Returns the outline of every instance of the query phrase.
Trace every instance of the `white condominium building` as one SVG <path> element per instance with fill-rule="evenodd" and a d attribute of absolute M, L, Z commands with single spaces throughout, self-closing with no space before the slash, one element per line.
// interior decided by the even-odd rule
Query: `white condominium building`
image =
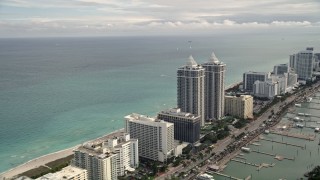
<path fill-rule="evenodd" d="M 76 166 L 87 170 L 89 180 L 116 180 L 117 178 L 117 154 L 109 151 L 105 148 L 103 148 L 100 146 L 95 145 L 91 144 L 85 144 L 74 151 L 74 155 L 73 164 Z"/>
<path fill-rule="evenodd" d="M 190 56 L 185 66 L 178 68 L 177 73 L 177 106 L 184 112 L 188 112 L 200 116 L 200 126 L 204 126 L 205 122 L 204 111 L 205 111 L 204 104 L 204 79 L 205 75 L 204 68 L 196 63 L 192 56 Z"/>
<path fill-rule="evenodd" d="M 87 170 L 80 168 L 72 166 L 68 166 L 59 171 L 54 173 L 50 173 L 36 179 L 37 180 L 87 180 Z"/>
<path fill-rule="evenodd" d="M 211 56 L 208 62 L 202 64 L 202 66 L 205 70 L 205 87 L 204 91 L 205 93 L 204 100 L 205 104 L 204 115 L 206 120 L 213 120 L 213 119 L 217 120 L 221 119 L 224 115 L 224 105 L 225 99 L 224 101 L 225 94 L 224 96 L 225 84 L 225 76 L 226 64 L 225 64 L 218 59 L 213 52 L 212 52 Z"/>
<path fill-rule="evenodd" d="M 163 162 L 173 153 L 174 149 L 174 124 L 142 115 L 133 113 L 125 117 L 125 129 L 127 133 L 129 133 L 132 138 L 138 139 L 139 147 L 138 145 L 139 156 L 145 158 L 157 161 Z"/>
<path fill-rule="evenodd" d="M 225 96 L 225 113 L 228 115 L 234 116 L 239 118 L 248 119 L 252 119 L 253 117 L 253 97 L 249 95 L 242 95 L 240 96 Z"/>
<path fill-rule="evenodd" d="M 308 80 L 312 78 L 313 68 L 314 63 L 313 48 L 307 48 L 307 50 L 303 51 L 301 51 L 298 53 L 290 56 L 290 67 L 294 68 L 295 71 L 298 75 L 298 79 L 301 80 Z M 292 63 L 292 67 L 291 65 Z"/>
<path fill-rule="evenodd" d="M 275 82 L 271 80 L 267 80 L 269 81 L 256 81 L 253 86 L 253 92 L 254 96 L 259 97 L 272 98 L 277 95 L 279 94 L 279 82 Z"/>
<path fill-rule="evenodd" d="M 125 175 L 126 171 L 132 172 L 132 171 L 136 170 L 133 168 L 137 168 L 139 164 L 138 145 L 138 140 L 136 139 L 130 139 L 130 135 L 128 133 L 124 133 L 119 137 L 115 137 L 103 143 L 103 148 L 105 148 L 112 152 L 116 153 L 117 155 L 117 172 L 118 176 L 122 176 Z"/>

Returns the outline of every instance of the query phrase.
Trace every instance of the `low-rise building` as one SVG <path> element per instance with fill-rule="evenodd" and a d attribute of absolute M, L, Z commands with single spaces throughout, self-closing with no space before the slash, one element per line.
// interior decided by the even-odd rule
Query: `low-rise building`
<path fill-rule="evenodd" d="M 87 170 L 77 167 L 72 166 L 68 166 L 59 171 L 54 173 L 50 173 L 40 177 L 35 180 L 87 180 Z"/>
<path fill-rule="evenodd" d="M 241 95 L 239 96 L 225 96 L 225 112 L 227 115 L 231 115 L 239 118 L 248 119 L 252 119 L 253 117 L 253 97 L 249 95 Z"/>

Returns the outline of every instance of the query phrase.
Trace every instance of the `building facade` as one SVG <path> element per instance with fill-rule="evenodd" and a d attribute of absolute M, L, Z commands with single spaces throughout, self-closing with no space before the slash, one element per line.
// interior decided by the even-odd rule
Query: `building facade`
<path fill-rule="evenodd" d="M 298 79 L 301 80 L 308 80 L 312 78 L 313 69 L 314 59 L 313 53 L 313 49 L 307 48 L 307 50 L 303 51 L 301 51 L 298 53 L 291 56 L 290 57 L 290 62 L 292 58 L 293 59 L 294 59 L 295 64 L 294 69 L 298 76 Z"/>
<path fill-rule="evenodd" d="M 188 59 L 187 64 L 185 66 L 178 68 L 177 73 L 177 106 L 184 112 L 188 112 L 197 115 L 199 115 L 201 119 L 201 125 L 202 127 L 205 123 L 204 110 L 204 76 L 205 78 L 204 68 L 196 63 L 196 62 L 191 55 Z"/>
<path fill-rule="evenodd" d="M 274 66 L 273 74 L 276 75 L 284 75 L 284 73 L 288 73 L 289 68 L 288 65 L 289 64 L 279 64 Z"/>
<path fill-rule="evenodd" d="M 172 123 L 166 122 L 162 120 L 152 118 L 142 115 L 133 113 L 125 117 L 125 129 L 127 133 L 129 133 L 132 138 L 138 139 L 138 146 L 139 156 L 144 158 L 153 160 L 163 162 L 174 153 L 174 147 L 175 149 L 174 140 L 174 124 Z"/>
<path fill-rule="evenodd" d="M 225 113 L 228 115 L 234 116 L 239 118 L 248 119 L 252 119 L 253 117 L 253 97 L 249 95 L 243 95 L 239 96 L 226 96 L 225 99 Z"/>
<path fill-rule="evenodd" d="M 270 73 L 266 72 L 258 72 L 248 71 L 250 72 L 245 72 L 243 75 L 243 89 L 248 92 L 253 92 L 254 89 L 253 86 L 256 81 L 260 81 L 263 82 L 270 78 Z"/>
<path fill-rule="evenodd" d="M 37 180 L 87 180 L 87 170 L 80 168 L 72 166 L 68 166 L 59 171 L 54 173 L 49 173 L 36 179 Z"/>
<path fill-rule="evenodd" d="M 253 92 L 254 96 L 259 97 L 268 98 L 270 99 L 279 94 L 279 83 L 277 82 L 271 81 L 273 80 L 269 80 L 267 81 L 256 81 L 253 86 Z"/>
<path fill-rule="evenodd" d="M 74 158 L 72 164 L 80 168 L 85 169 L 87 170 L 88 178 L 90 180 L 116 180 L 117 178 L 117 154 L 109 151 L 107 149 L 91 144 L 88 143 L 80 147 L 76 150 L 74 152 Z"/>
<path fill-rule="evenodd" d="M 103 148 L 107 149 L 109 151 L 117 154 L 117 172 L 118 176 L 122 176 L 126 174 L 126 171 L 133 172 L 139 165 L 138 144 L 138 140 L 136 139 L 130 139 L 130 135 L 127 133 L 125 133 L 118 137 L 115 137 L 103 143 Z"/>
<path fill-rule="evenodd" d="M 199 141 L 200 135 L 200 116 L 189 113 L 181 112 L 180 108 L 172 108 L 174 109 L 170 109 L 163 111 L 162 111 L 158 114 L 157 118 L 174 124 L 174 139 L 186 142 L 193 143 Z"/>
<path fill-rule="evenodd" d="M 226 65 L 224 63 L 220 62 L 218 58 L 216 57 L 214 53 L 212 53 L 210 58 L 208 62 L 207 62 L 201 65 L 205 70 L 205 74 L 204 93 L 205 91 L 204 98 L 204 114 L 205 120 L 213 120 L 213 119 L 217 120 L 221 119 L 224 115 L 224 104 L 225 76 Z"/>

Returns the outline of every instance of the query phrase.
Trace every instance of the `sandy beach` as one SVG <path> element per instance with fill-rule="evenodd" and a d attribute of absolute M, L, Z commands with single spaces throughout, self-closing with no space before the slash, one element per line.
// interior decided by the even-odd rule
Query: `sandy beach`
<path fill-rule="evenodd" d="M 72 155 L 74 150 L 78 148 L 81 145 L 78 145 L 73 147 L 63 150 L 52 153 L 33 159 L 27 162 L 9 170 L 4 172 L 0 174 L 0 180 L 9 179 L 11 179 L 20 174 L 30 170 L 46 164 L 53 161 Z M 85 142 L 86 143 L 101 143 L 101 142 L 114 136 L 117 136 L 123 132 L 124 132 L 124 128 L 117 130 L 96 139 Z"/>

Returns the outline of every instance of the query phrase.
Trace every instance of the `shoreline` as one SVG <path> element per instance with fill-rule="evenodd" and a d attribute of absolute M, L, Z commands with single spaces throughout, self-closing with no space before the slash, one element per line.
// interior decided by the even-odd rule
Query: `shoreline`
<path fill-rule="evenodd" d="M 20 174 L 30 170 L 44 165 L 48 163 L 59 159 L 64 158 L 73 154 L 73 151 L 83 144 L 88 143 L 97 143 L 101 142 L 107 138 L 110 138 L 110 136 L 114 136 L 118 133 L 120 133 L 124 132 L 124 127 L 120 129 L 116 130 L 104 135 L 99 137 L 95 139 L 90 140 L 72 147 L 47 154 L 41 156 L 30 160 L 26 162 L 8 170 L 1 173 L 0 174 L 0 179 L 2 180 L 7 179 L 11 179 Z"/>

